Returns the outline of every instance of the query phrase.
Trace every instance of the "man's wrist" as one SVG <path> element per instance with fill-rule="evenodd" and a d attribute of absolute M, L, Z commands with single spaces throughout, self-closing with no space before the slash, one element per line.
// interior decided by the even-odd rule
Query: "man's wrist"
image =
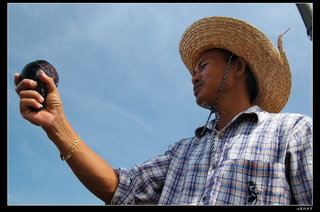
<path fill-rule="evenodd" d="M 78 136 L 75 132 L 67 119 L 64 115 L 59 115 L 56 119 L 51 126 L 43 127 L 44 131 L 46 132 L 48 137 L 57 147 L 62 153 L 68 151 L 72 145 L 73 142 Z"/>

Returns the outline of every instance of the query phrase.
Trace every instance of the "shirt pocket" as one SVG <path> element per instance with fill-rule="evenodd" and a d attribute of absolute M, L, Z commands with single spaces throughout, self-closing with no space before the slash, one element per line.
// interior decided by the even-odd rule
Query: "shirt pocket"
<path fill-rule="evenodd" d="M 285 175 L 285 165 L 278 163 L 272 163 L 260 161 L 253 161 L 241 159 L 237 160 L 228 160 L 222 163 L 215 177 L 214 188 L 215 192 L 210 195 L 212 200 L 215 205 L 285 205 L 290 203 L 289 188 Z"/>

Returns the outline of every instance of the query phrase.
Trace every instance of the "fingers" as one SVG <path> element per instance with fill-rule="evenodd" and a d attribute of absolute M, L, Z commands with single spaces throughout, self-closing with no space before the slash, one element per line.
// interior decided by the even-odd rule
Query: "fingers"
<path fill-rule="evenodd" d="M 41 103 L 45 100 L 44 99 L 37 91 L 31 90 L 22 90 L 19 94 L 20 98 L 23 99 L 23 98 L 30 99 L 34 99 L 38 102 Z"/>
<path fill-rule="evenodd" d="M 23 79 L 16 87 L 16 89 L 15 89 L 18 94 L 23 90 L 32 89 L 36 88 L 37 84 L 37 82 L 33 80 L 29 79 Z"/>
<path fill-rule="evenodd" d="M 28 98 L 24 98 L 20 100 L 20 110 L 22 115 L 24 111 L 30 110 L 30 106 L 31 107 L 35 109 L 39 109 L 43 107 L 43 105 L 38 102 L 34 99 Z"/>
<path fill-rule="evenodd" d="M 35 90 L 39 82 L 38 80 L 36 81 L 29 79 L 22 79 L 21 75 L 17 73 L 14 76 L 14 83 L 16 86 L 16 91 L 20 98 L 20 112 L 23 118 L 27 120 L 33 124 L 39 126 L 50 126 L 54 121 L 56 116 L 63 114 L 63 108 L 62 103 L 60 99 L 59 94 L 53 79 L 48 76 L 42 71 L 38 76 L 40 81 L 44 83 L 46 87 L 48 92 L 46 96 L 46 100 Z"/>
<path fill-rule="evenodd" d="M 21 75 L 19 73 L 15 73 L 14 76 L 14 84 L 17 86 L 21 80 Z"/>
<path fill-rule="evenodd" d="M 15 73 L 14 78 L 14 82 L 16 86 L 16 89 L 15 89 L 18 94 L 23 90 L 32 89 L 36 88 L 37 84 L 37 82 L 33 80 L 29 79 L 25 79 L 21 80 L 21 75 L 17 73 Z M 49 93 L 55 90 L 56 88 L 56 86 L 53 79 L 45 74 L 43 71 L 40 71 L 39 78 L 45 85 L 47 88 Z"/>
<path fill-rule="evenodd" d="M 30 108 L 31 107 L 35 109 L 39 109 L 43 107 L 42 103 L 44 102 L 44 98 L 36 91 L 32 90 L 23 90 L 19 93 L 20 99 L 20 109 L 22 114 L 24 110 L 29 110 Z"/>

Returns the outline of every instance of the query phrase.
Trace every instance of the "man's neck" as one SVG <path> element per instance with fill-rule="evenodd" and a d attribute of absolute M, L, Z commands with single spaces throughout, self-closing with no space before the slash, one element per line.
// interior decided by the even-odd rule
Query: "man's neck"
<path fill-rule="evenodd" d="M 235 106 L 231 105 L 230 107 L 224 107 L 218 108 L 218 112 L 220 117 L 220 119 L 216 126 L 216 128 L 218 131 L 222 129 L 237 115 L 243 111 L 251 107 L 253 105 L 248 102 L 243 102 L 242 104 L 240 103 L 235 104 Z"/>

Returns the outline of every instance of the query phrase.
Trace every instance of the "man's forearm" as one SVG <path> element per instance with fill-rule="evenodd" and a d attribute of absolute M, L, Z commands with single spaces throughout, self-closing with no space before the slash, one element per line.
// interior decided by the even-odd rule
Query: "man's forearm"
<path fill-rule="evenodd" d="M 110 202 L 116 189 L 118 185 L 119 179 L 118 175 L 110 165 L 97 154 L 86 145 L 84 141 L 80 138 L 77 145 L 74 149 L 74 151 L 71 156 L 67 161 L 68 164 L 80 181 L 94 194 L 99 198 L 108 204 Z M 44 128 L 48 136 L 58 148 L 61 154 L 65 157 L 70 151 L 74 142 L 78 136 L 72 128 L 68 121 L 65 117 L 61 117 L 49 128 Z"/>

